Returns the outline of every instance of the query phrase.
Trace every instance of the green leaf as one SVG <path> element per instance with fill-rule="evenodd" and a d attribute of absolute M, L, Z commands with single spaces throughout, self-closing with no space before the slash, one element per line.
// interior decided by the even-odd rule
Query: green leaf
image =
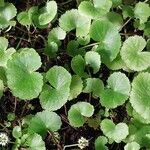
<path fill-rule="evenodd" d="M 73 9 L 69 11 L 65 11 L 67 12 L 61 16 L 59 20 L 59 26 L 66 31 L 69 32 L 72 30 L 76 29 L 76 34 L 77 38 L 79 36 L 86 36 L 89 32 L 91 21 L 88 17 L 87 17 L 78 12 L 78 10 L 74 9 Z"/>
<path fill-rule="evenodd" d="M 45 25 L 51 22 L 55 17 L 57 13 L 57 3 L 54 1 L 49 1 L 45 4 L 47 5 L 43 8 L 41 8 L 41 12 L 42 12 L 39 16 L 39 21 L 40 25 Z M 44 11 L 45 12 L 42 11 L 43 9 Z"/>
<path fill-rule="evenodd" d="M 23 145 L 26 147 L 28 147 L 27 150 L 46 150 L 44 141 L 43 141 L 41 136 L 35 133 L 34 134 L 28 135 L 23 135 L 25 136 L 21 138 L 26 138 L 23 140 L 25 141 L 21 143 L 25 143 Z"/>
<path fill-rule="evenodd" d="M 102 81 L 98 78 L 87 78 L 86 81 L 86 85 L 84 89 L 83 90 L 84 93 L 91 93 L 91 92 L 95 95 L 93 96 L 99 97 L 100 97 L 100 96 L 104 89 L 104 85 Z"/>
<path fill-rule="evenodd" d="M 116 126 L 111 120 L 107 119 L 104 119 L 101 123 L 101 130 L 103 131 L 104 135 L 108 137 L 108 138 L 113 140 L 117 143 L 119 143 L 126 138 L 129 133 L 128 128 L 128 126 L 124 123 L 118 123 Z"/>
<path fill-rule="evenodd" d="M 87 73 L 84 72 L 86 64 L 85 60 L 84 59 L 81 55 L 78 55 L 74 57 L 73 58 L 71 62 L 71 67 L 74 72 L 81 77 L 87 77 L 88 76 Z"/>
<path fill-rule="evenodd" d="M 85 49 L 81 48 L 79 48 L 79 42 L 74 40 L 73 40 L 69 41 L 69 42 L 67 46 L 67 51 L 68 55 L 72 56 L 73 57 L 77 55 L 85 55 Z"/>
<path fill-rule="evenodd" d="M 72 79 L 70 87 L 70 91 L 69 100 L 71 100 L 77 98 L 78 95 L 82 92 L 83 86 L 83 82 L 81 78 L 77 75 L 73 75 L 75 76 L 72 76 Z"/>
<path fill-rule="evenodd" d="M 122 28 L 123 24 L 123 20 L 122 16 L 118 13 L 114 12 L 109 12 L 108 14 L 107 12 L 107 17 L 110 22 L 119 30 Z"/>
<path fill-rule="evenodd" d="M 92 23 L 90 31 L 90 35 L 92 39 L 100 43 L 96 51 L 98 51 L 100 53 L 103 62 L 107 62 L 108 60 L 112 61 L 116 58 L 118 53 L 119 53 L 121 44 L 121 39 L 119 34 L 117 30 L 114 26 L 113 24 L 106 20 L 97 20 Z"/>
<path fill-rule="evenodd" d="M 4 3 L 6 4 L 2 7 L 0 7 L 0 12 L 1 16 L 2 16 L 8 21 L 9 21 L 16 16 L 17 12 L 16 8 L 15 7 L 12 3 Z"/>
<path fill-rule="evenodd" d="M 85 1 L 81 2 L 78 9 L 79 9 L 79 11 L 88 17 L 93 18 L 91 19 L 95 19 L 105 15 L 108 11 L 109 13 L 110 8 L 112 7 L 112 3 L 111 0 L 93 0 L 93 3 L 89 1 Z"/>
<path fill-rule="evenodd" d="M 139 144 L 135 142 L 131 142 L 131 143 L 126 144 L 124 148 L 124 150 L 140 150 L 140 145 Z"/>
<path fill-rule="evenodd" d="M 84 102 L 79 102 L 71 106 L 70 110 L 68 112 L 68 118 L 71 125 L 71 126 L 78 127 L 82 126 L 85 122 L 85 117 L 90 117 L 92 116 L 94 112 L 94 108 L 90 103 Z"/>
<path fill-rule="evenodd" d="M 30 48 L 24 48 L 19 50 L 21 51 L 17 53 L 16 53 L 11 57 L 13 58 L 9 60 L 7 65 L 7 69 L 6 73 L 7 73 L 8 86 L 11 90 L 14 96 L 21 98 L 19 99 L 29 100 L 37 97 L 41 91 L 42 90 L 43 82 L 43 78 L 41 74 L 37 72 L 35 72 L 41 65 L 41 61 L 40 57 L 36 51 L 34 49 Z"/>
<path fill-rule="evenodd" d="M 51 86 L 43 90 L 40 96 L 40 102 L 42 106 L 43 109 L 54 110 L 60 109 L 67 101 L 70 93 L 71 76 L 70 73 L 64 68 L 59 66 L 55 66 L 51 68 L 50 69 L 46 74 L 46 78 L 50 84 Z"/>
<path fill-rule="evenodd" d="M 112 74 L 111 74 L 107 81 L 108 84 L 106 89 L 103 91 L 100 97 L 101 98 L 100 101 L 103 107 L 104 106 L 108 108 L 116 108 L 116 107 L 121 105 L 125 103 L 124 102 L 128 99 L 130 91 L 130 82 L 128 78 L 127 79 L 126 75 L 120 72 L 116 72 Z"/>
<path fill-rule="evenodd" d="M 53 132 L 59 130 L 62 124 L 61 119 L 55 112 L 47 111 L 49 110 L 45 110 L 43 111 L 38 113 L 33 117 L 32 118 L 29 124 L 29 128 L 28 130 L 30 134 L 33 133 L 37 133 L 41 135 L 41 136 L 45 136 L 48 131 Z"/>
<path fill-rule="evenodd" d="M 21 137 L 22 135 L 21 127 L 19 126 L 15 126 L 13 129 L 12 133 L 13 137 L 17 139 Z"/>
<path fill-rule="evenodd" d="M 25 12 L 22 12 L 17 15 L 17 19 L 20 24 L 26 26 L 28 26 L 32 24 L 32 21 L 28 12 L 27 11 L 23 11 Z"/>
<path fill-rule="evenodd" d="M 147 21 L 150 16 L 150 8 L 149 4 L 148 4 L 144 2 L 140 2 L 136 3 L 136 5 L 134 11 L 135 17 L 140 20 L 140 24 L 142 24 L 146 22 L 147 22 Z"/>
<path fill-rule="evenodd" d="M 7 62 L 11 57 L 11 56 L 15 51 L 15 49 L 11 48 L 7 49 L 8 45 L 8 40 L 6 38 L 2 37 L 0 37 L 0 66 L 3 67 L 7 67 Z"/>
<path fill-rule="evenodd" d="M 95 144 L 95 150 L 108 150 L 108 148 L 109 147 L 105 146 L 106 145 L 108 141 L 106 137 L 102 136 L 100 136 L 96 139 Z"/>
<path fill-rule="evenodd" d="M 132 6 L 128 5 L 124 5 L 122 9 L 123 13 L 122 11 L 123 17 L 125 19 L 129 17 L 133 18 L 134 16 L 134 11 Z"/>
<path fill-rule="evenodd" d="M 90 51 L 86 53 L 85 56 L 85 60 L 86 64 L 93 68 L 93 72 L 94 74 L 98 72 L 100 68 L 101 62 L 101 58 L 99 54 L 97 52 L 93 51 Z"/>
<path fill-rule="evenodd" d="M 146 73 L 141 73 L 136 77 L 134 79 L 132 83 L 132 88 L 130 96 L 130 102 L 132 106 L 138 114 L 139 114 L 145 119 L 149 121 L 150 121 L 150 94 L 149 96 L 150 90 L 150 73 L 144 72 Z"/>
<path fill-rule="evenodd" d="M 4 4 L 4 0 L 1 0 L 0 3 L 0 7 L 3 7 L 5 3 Z"/>
<path fill-rule="evenodd" d="M 112 0 L 113 7 L 116 7 L 122 4 L 122 0 Z"/>
<path fill-rule="evenodd" d="M 147 69 L 150 65 L 150 60 L 149 62 L 150 56 L 150 52 L 144 52 L 146 51 L 142 52 L 142 51 L 146 46 L 146 42 L 144 38 L 140 36 L 134 35 L 136 36 L 132 36 L 127 39 L 123 44 L 122 48 L 121 49 L 121 56 L 127 67 L 131 69 L 132 70 L 137 71 L 141 71 Z"/>

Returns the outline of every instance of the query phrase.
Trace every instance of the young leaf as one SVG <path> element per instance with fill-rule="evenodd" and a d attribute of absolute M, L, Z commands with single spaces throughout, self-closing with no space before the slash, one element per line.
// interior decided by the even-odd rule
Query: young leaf
<path fill-rule="evenodd" d="M 49 1 L 45 4 L 47 5 L 43 8 L 42 7 L 40 11 L 42 12 L 39 16 L 39 24 L 41 25 L 45 25 L 49 23 L 53 20 L 57 13 L 57 3 L 54 1 Z M 42 11 L 43 10 L 45 11 Z"/>
<path fill-rule="evenodd" d="M 15 126 L 13 129 L 12 133 L 13 137 L 17 139 L 21 137 L 22 135 L 21 127 L 19 126 Z"/>
<path fill-rule="evenodd" d="M 116 125 L 110 120 L 108 119 L 104 119 L 101 123 L 101 130 L 103 131 L 104 135 L 113 140 L 117 143 L 119 143 L 126 138 L 129 133 L 128 128 L 128 126 L 124 123 L 120 123 Z"/>
<path fill-rule="evenodd" d="M 116 108 L 116 107 L 121 105 L 128 99 L 130 91 L 130 82 L 128 78 L 127 79 L 126 75 L 120 72 L 116 72 L 116 73 L 111 74 L 107 81 L 108 84 L 107 89 L 105 89 L 102 93 L 100 97 L 101 97 L 100 101 L 103 107 L 104 106 L 108 108 Z"/>
<path fill-rule="evenodd" d="M 150 73 L 144 72 L 146 73 L 141 73 L 136 77 L 134 79 L 132 83 L 132 88 L 130 96 L 130 102 L 132 106 L 138 114 L 142 115 L 142 119 L 143 118 L 149 121 L 150 121 L 150 94 L 149 96 L 150 90 Z"/>
<path fill-rule="evenodd" d="M 32 24 L 32 21 L 30 16 L 28 12 L 26 11 L 24 11 L 22 12 L 17 15 L 17 19 L 20 24 L 26 26 L 28 26 Z"/>
<path fill-rule="evenodd" d="M 11 57 L 13 58 L 9 60 L 7 65 L 7 69 L 6 73 L 7 73 L 8 86 L 12 91 L 13 95 L 20 98 L 20 99 L 29 100 L 37 97 L 41 91 L 42 90 L 43 82 L 43 78 L 41 74 L 37 72 L 35 72 L 41 65 L 41 61 L 40 57 L 36 51 L 34 49 L 30 48 L 23 48 L 25 49 L 20 49 L 20 52 L 16 53 Z"/>
<path fill-rule="evenodd" d="M 140 145 L 139 144 L 135 142 L 131 142 L 131 143 L 126 144 L 124 148 L 124 150 L 140 150 Z"/>
<path fill-rule="evenodd" d="M 76 29 L 76 34 L 77 38 L 79 36 L 86 36 L 89 32 L 91 21 L 88 17 L 87 17 L 78 12 L 78 10 L 74 9 L 73 9 L 69 11 L 65 11 L 67 12 L 61 16 L 59 20 L 59 26 L 66 31 L 69 32 L 72 30 Z"/>
<path fill-rule="evenodd" d="M 4 3 L 4 6 L 0 7 L 0 15 L 1 13 L 0 17 L 1 21 L 0 19 L 0 28 L 4 28 L 9 26 L 10 22 L 10 20 L 16 16 L 17 12 L 16 8 L 15 7 L 12 3 Z"/>
<path fill-rule="evenodd" d="M 83 90 L 84 93 L 91 93 L 91 92 L 95 95 L 93 96 L 99 97 L 100 97 L 100 96 L 104 89 L 104 85 L 102 81 L 98 78 L 87 78 L 86 81 L 86 85 L 84 89 Z"/>
<path fill-rule="evenodd" d="M 96 139 L 95 144 L 95 150 L 108 150 L 108 148 L 109 147 L 105 146 L 106 145 L 108 141 L 106 137 L 102 136 L 100 136 Z"/>
<path fill-rule="evenodd" d="M 140 20 L 140 24 L 142 24 L 146 22 L 147 22 L 147 21 L 150 16 L 150 8 L 149 4 L 148 4 L 144 2 L 140 2 L 136 3 L 136 5 L 134 11 L 135 17 Z"/>
<path fill-rule="evenodd" d="M 15 51 L 15 49 L 11 48 L 7 49 L 8 45 L 8 40 L 6 38 L 2 37 L 0 37 L 0 66 L 5 67 L 7 67 L 7 62 L 11 57 L 11 56 Z"/>
<path fill-rule="evenodd" d="M 75 99 L 82 91 L 83 87 L 83 82 L 81 78 L 77 75 L 73 75 L 75 76 L 72 76 L 72 79 L 70 87 L 70 91 L 69 100 Z"/>
<path fill-rule="evenodd" d="M 51 86 L 43 90 L 40 96 L 40 102 L 42 106 L 43 109 L 54 110 L 60 109 L 67 101 L 70 93 L 71 76 L 70 73 L 64 68 L 59 66 L 55 66 L 51 68 L 50 69 L 46 74 L 46 78 L 50 84 Z"/>
<path fill-rule="evenodd" d="M 132 36 L 127 39 L 123 44 L 122 48 L 121 49 L 121 56 L 123 60 L 129 69 L 130 68 L 132 70 L 137 71 L 141 71 L 147 69 L 150 65 L 150 60 L 149 62 L 150 56 L 150 52 L 144 52 L 146 51 L 142 52 L 142 51 L 146 46 L 146 42 L 144 38 L 140 36 L 134 35 L 136 36 Z"/>
<path fill-rule="evenodd" d="M 83 125 L 85 122 L 85 117 L 90 117 L 92 116 L 94 112 L 94 108 L 90 103 L 84 102 L 79 102 L 71 106 L 70 110 L 68 112 L 68 118 L 71 125 L 75 127 L 79 127 Z"/>
<path fill-rule="evenodd" d="M 121 44 L 121 39 L 119 34 L 117 30 L 113 25 L 113 24 L 106 20 L 96 20 L 98 21 L 94 21 L 91 27 L 90 32 L 90 37 L 94 40 L 100 43 L 96 51 L 98 51 L 100 53 L 103 62 L 107 62 L 108 60 L 112 61 L 116 58 L 118 53 L 119 53 Z"/>
<path fill-rule="evenodd" d="M 112 7 L 112 3 L 111 0 L 93 0 L 93 3 L 89 1 L 85 1 L 81 2 L 78 9 L 79 9 L 79 11 L 88 17 L 93 18 L 91 19 L 95 19 L 105 15 L 105 14 L 109 12 L 110 8 Z"/>
<path fill-rule="evenodd" d="M 31 150 L 46 150 L 44 141 L 43 141 L 41 136 L 35 133 L 33 134 L 24 135 L 22 138 L 23 139 L 24 137 L 24 140 L 22 142 L 24 147 L 29 147 L 26 149 Z"/>
<path fill-rule="evenodd" d="M 29 124 L 29 128 L 28 130 L 30 134 L 34 133 L 38 133 L 39 134 L 43 137 L 46 135 L 47 131 L 51 131 L 52 132 L 56 131 L 60 129 L 61 125 L 62 124 L 61 119 L 55 112 L 51 112 L 51 111 L 46 110 L 41 112 L 40 112 L 35 115 L 31 120 Z"/>
<path fill-rule="evenodd" d="M 101 59 L 100 55 L 96 52 L 92 51 L 90 51 L 86 53 L 85 56 L 85 60 L 86 64 L 93 68 L 93 72 L 94 74 L 98 72 L 100 68 L 101 63 Z"/>
<path fill-rule="evenodd" d="M 74 57 L 73 58 L 71 62 L 71 67 L 74 72 L 81 77 L 87 77 L 88 75 L 84 72 L 86 64 L 84 58 L 80 55 L 78 55 Z"/>

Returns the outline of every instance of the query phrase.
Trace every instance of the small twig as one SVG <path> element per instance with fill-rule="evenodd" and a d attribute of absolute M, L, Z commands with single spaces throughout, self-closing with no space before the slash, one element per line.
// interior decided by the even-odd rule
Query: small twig
<path fill-rule="evenodd" d="M 97 43 L 93 43 L 79 48 L 86 48 L 94 46 L 100 44 L 98 42 Z"/>
<path fill-rule="evenodd" d="M 131 20 L 131 18 L 129 18 L 123 25 L 119 30 L 120 32 Z"/>
<path fill-rule="evenodd" d="M 14 109 L 14 114 L 16 112 L 17 100 L 15 96 L 15 100 Z"/>
<path fill-rule="evenodd" d="M 78 144 L 74 144 L 70 145 L 65 145 L 63 149 L 64 150 L 67 148 L 74 147 L 78 146 Z"/>

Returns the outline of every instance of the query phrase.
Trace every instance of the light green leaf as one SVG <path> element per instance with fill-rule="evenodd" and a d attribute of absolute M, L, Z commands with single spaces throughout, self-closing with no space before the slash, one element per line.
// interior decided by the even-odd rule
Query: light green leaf
<path fill-rule="evenodd" d="M 147 69 L 150 65 L 150 52 L 144 52 L 146 51 L 142 52 L 142 51 L 146 46 L 146 42 L 144 38 L 140 36 L 134 35 L 136 36 L 132 36 L 127 39 L 123 44 L 121 51 L 121 56 L 126 65 L 126 66 L 132 70 L 137 71 L 141 71 Z"/>
<path fill-rule="evenodd" d="M 11 90 L 14 96 L 21 98 L 19 99 L 29 100 L 37 97 L 41 91 L 42 90 L 43 82 L 43 78 L 41 74 L 37 72 L 35 72 L 41 65 L 41 61 L 40 57 L 36 51 L 34 49 L 30 48 L 22 48 L 24 49 L 20 49 L 20 54 L 19 52 L 14 54 L 12 57 L 13 58 L 9 60 L 7 65 L 7 69 L 6 73 L 7 73 L 8 86 Z"/>
<path fill-rule="evenodd" d="M 103 107 L 104 106 L 108 108 L 116 108 L 116 107 L 121 105 L 125 103 L 124 102 L 128 99 L 130 91 L 130 82 L 128 78 L 127 79 L 126 75 L 120 72 L 116 72 L 116 73 L 111 74 L 107 81 L 108 84 L 107 87 L 102 93 L 100 97 L 101 98 L 100 101 Z"/>
<path fill-rule="evenodd" d="M 92 39 L 100 43 L 96 51 L 100 53 L 103 62 L 112 61 L 116 58 L 118 53 L 119 53 L 121 44 L 121 39 L 119 34 L 117 30 L 114 26 L 113 24 L 106 20 L 96 20 L 98 21 L 94 21 L 91 27 L 90 31 L 90 35 Z"/>
<path fill-rule="evenodd" d="M 74 72 L 81 77 L 87 77 L 87 74 L 84 72 L 86 64 L 84 58 L 80 55 L 78 55 L 74 57 L 73 58 L 71 62 L 71 67 Z"/>
<path fill-rule="evenodd" d="M 108 138 L 113 140 L 117 143 L 119 143 L 126 138 L 129 133 L 128 128 L 128 126 L 124 123 L 118 123 L 116 126 L 111 120 L 107 119 L 104 119 L 101 123 L 101 130 L 103 131 L 104 135 L 108 137 Z"/>
<path fill-rule="evenodd" d="M 93 68 L 93 72 L 94 74 L 98 72 L 100 68 L 101 62 L 101 58 L 99 54 L 97 52 L 93 51 L 90 51 L 86 53 L 85 56 L 85 60 L 86 64 Z"/>
<path fill-rule="evenodd" d="M 43 90 L 40 96 L 40 102 L 42 106 L 43 109 L 54 110 L 60 109 L 67 101 L 70 93 L 71 76 L 70 73 L 64 68 L 59 66 L 55 66 L 51 68 L 50 69 L 46 74 L 46 78 L 50 84 L 51 86 Z"/>
<path fill-rule="evenodd" d="M 84 89 L 83 90 L 84 93 L 91 93 L 91 92 L 95 95 L 93 96 L 99 97 L 100 97 L 100 96 L 104 89 L 104 85 L 102 81 L 98 78 L 87 78 L 86 81 L 86 85 Z"/>
<path fill-rule="evenodd" d="M 139 150 L 140 149 L 140 145 L 139 144 L 135 142 L 131 142 L 131 143 L 126 144 L 124 148 L 124 150 Z"/>
<path fill-rule="evenodd" d="M 105 146 L 106 145 L 108 141 L 106 137 L 102 136 L 100 136 L 96 139 L 95 144 L 95 150 L 108 150 L 108 148 L 109 147 Z"/>
<path fill-rule="evenodd" d="M 150 94 L 149 96 L 150 90 L 150 73 L 144 72 L 146 73 L 141 73 L 136 77 L 134 79 L 132 83 L 132 88 L 130 96 L 130 102 L 132 106 L 138 114 L 142 115 L 142 119 L 143 118 L 149 121 L 150 121 Z"/>
<path fill-rule="evenodd" d="M 75 76 L 72 76 L 72 79 L 70 87 L 70 91 L 69 100 L 71 100 L 77 98 L 78 95 L 82 92 L 83 86 L 83 82 L 81 78 L 77 75 L 73 75 Z"/>
<path fill-rule="evenodd" d="M 33 116 L 29 124 L 29 128 L 28 130 L 30 134 L 35 133 L 37 133 L 44 137 L 48 131 L 53 132 L 59 130 L 62 124 L 61 119 L 55 112 L 51 112 L 51 111 L 46 110 L 41 112 L 37 113 L 34 117 Z"/>
<path fill-rule="evenodd" d="M 2 7 L 0 7 L 0 12 L 1 16 L 2 16 L 8 21 L 9 21 L 16 16 L 17 12 L 16 8 L 15 7 L 12 3 L 4 3 L 6 4 Z"/>
<path fill-rule="evenodd" d="M 0 80 L 0 99 L 3 95 L 4 87 L 3 81 L 1 80 Z"/>
<path fill-rule="evenodd" d="M 88 17 L 93 18 L 91 19 L 95 19 L 105 15 L 108 11 L 109 13 L 109 11 L 112 6 L 112 1 L 110 0 L 93 0 L 93 3 L 89 1 L 85 1 L 81 2 L 78 9 L 79 9 L 79 11 Z"/>
<path fill-rule="evenodd" d="M 59 20 L 59 26 L 64 30 L 68 32 L 70 32 L 72 30 L 76 29 L 76 34 L 77 38 L 79 36 L 86 36 L 89 32 L 91 21 L 88 17 L 85 16 L 78 12 L 78 10 L 74 9 L 73 9 L 69 11 L 65 11 L 67 12 L 61 16 Z"/>
<path fill-rule="evenodd" d="M 147 22 L 147 21 L 150 16 L 150 8 L 149 4 L 148 4 L 144 2 L 140 2 L 136 3 L 136 5 L 134 11 L 135 17 L 140 20 L 140 24 L 142 24 L 146 22 Z"/>
<path fill-rule="evenodd" d="M 42 12 L 39 16 L 39 21 L 40 25 L 45 25 L 49 23 L 53 20 L 57 13 L 57 3 L 54 1 L 49 1 L 45 4 L 47 5 L 43 8 L 41 8 L 41 12 Z M 42 11 L 43 10 L 45 11 Z"/>
<path fill-rule="evenodd" d="M 41 136 L 35 133 L 30 135 L 25 135 L 21 138 L 24 138 L 23 142 L 24 141 L 23 143 L 22 141 L 23 145 L 23 146 L 27 147 L 27 150 L 46 150 L 45 144 L 44 141 L 43 141 Z"/>
<path fill-rule="evenodd" d="M 94 112 L 94 108 L 90 103 L 84 102 L 79 102 L 71 106 L 70 110 L 68 112 L 68 118 L 71 125 L 71 126 L 78 127 L 82 126 L 85 122 L 85 117 L 90 117 L 92 116 Z"/>
<path fill-rule="evenodd" d="M 17 19 L 20 24 L 26 26 L 28 26 L 32 24 L 32 21 L 28 12 L 27 11 L 23 11 L 25 12 L 22 12 L 17 15 Z"/>
<path fill-rule="evenodd" d="M 13 137 L 17 139 L 21 137 L 22 135 L 21 127 L 19 126 L 15 126 L 13 129 L 12 133 Z"/>

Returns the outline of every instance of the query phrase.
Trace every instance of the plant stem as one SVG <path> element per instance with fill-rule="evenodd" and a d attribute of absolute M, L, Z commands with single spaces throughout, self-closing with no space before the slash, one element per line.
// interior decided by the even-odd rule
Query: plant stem
<path fill-rule="evenodd" d="M 74 147 L 78 146 L 78 144 L 74 144 L 70 145 L 65 145 L 63 149 L 64 150 L 67 148 Z"/>
<path fill-rule="evenodd" d="M 86 48 L 94 46 L 99 44 L 98 41 L 97 43 L 93 43 L 82 47 L 80 48 Z"/>

